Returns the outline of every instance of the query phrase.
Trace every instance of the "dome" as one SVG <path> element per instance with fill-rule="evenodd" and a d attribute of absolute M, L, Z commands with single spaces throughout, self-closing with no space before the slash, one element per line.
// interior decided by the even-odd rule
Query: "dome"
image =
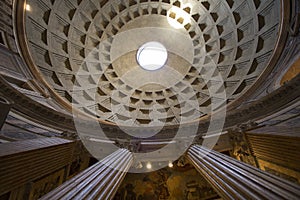
<path fill-rule="evenodd" d="M 146 127 L 165 126 L 186 123 L 196 120 L 234 101 L 243 95 L 255 82 L 264 71 L 268 67 L 279 36 L 280 6 L 280 1 L 275 1 L 268 7 L 264 7 L 259 0 L 251 1 L 193 1 L 161 0 L 157 1 L 137 0 L 123 1 L 115 0 L 96 2 L 91 0 L 85 1 L 52 1 L 48 3 L 31 0 L 27 2 L 33 9 L 26 14 L 26 36 L 29 50 L 36 68 L 49 87 L 61 100 L 88 115 L 117 125 L 135 127 Z M 139 48 L 144 44 L 152 41 L 160 43 L 166 48 L 168 56 L 163 68 L 153 71 L 143 70 L 136 59 Z"/>
<path fill-rule="evenodd" d="M 8 0 L 0 3 L 0 155 L 0 178 L 0 199 L 59 199 L 63 198 L 92 199 L 230 199 L 243 198 L 247 199 L 299 198 L 300 170 L 299 163 L 300 137 L 299 116 L 300 60 L 300 2 L 293 0 L 113 0 Z"/>

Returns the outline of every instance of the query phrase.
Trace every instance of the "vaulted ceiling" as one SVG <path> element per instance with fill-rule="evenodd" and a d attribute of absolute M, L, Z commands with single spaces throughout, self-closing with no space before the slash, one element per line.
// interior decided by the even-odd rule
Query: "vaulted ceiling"
<path fill-rule="evenodd" d="M 280 1 L 242 0 L 207 0 L 190 1 L 186 0 L 131 0 L 127 1 L 113 0 L 106 1 L 92 0 L 63 0 L 59 1 L 37 0 L 29 0 L 30 10 L 26 12 L 26 35 L 30 52 L 36 68 L 51 89 L 67 103 L 91 116 L 120 125 L 144 127 L 164 125 L 171 125 L 193 121 L 241 97 L 255 82 L 264 71 L 272 58 L 276 43 L 279 36 L 280 18 Z M 148 41 L 157 41 L 164 45 L 168 52 L 168 58 L 164 67 L 155 71 L 148 71 L 141 68 L 136 61 L 136 53 L 139 47 Z"/>

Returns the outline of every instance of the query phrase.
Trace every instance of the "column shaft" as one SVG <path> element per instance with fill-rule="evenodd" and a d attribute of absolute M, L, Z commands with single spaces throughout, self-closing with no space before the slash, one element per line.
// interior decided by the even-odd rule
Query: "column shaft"
<path fill-rule="evenodd" d="M 283 135 L 267 134 L 258 133 L 260 134 L 247 133 L 247 137 L 252 149 L 253 153 L 258 159 L 267 161 L 295 170 L 300 171 L 300 158 L 299 154 L 300 148 L 300 137 L 288 135 L 287 136 Z"/>
<path fill-rule="evenodd" d="M 0 195 L 13 190 L 28 183 L 50 174 L 65 167 L 71 163 L 72 155 L 75 146 L 75 142 L 59 138 L 41 138 L 39 139 L 18 141 L 16 142 L 4 143 L 0 145 Z"/>
<path fill-rule="evenodd" d="M 194 145 L 188 149 L 187 156 L 190 161 L 195 167 L 207 180 L 214 188 L 223 199 L 296 199 L 300 199 L 300 186 L 294 184 L 249 165 L 234 159 L 221 153 L 210 150 L 198 145 Z"/>
<path fill-rule="evenodd" d="M 46 195 L 41 198 L 42 200 L 51 199 L 69 199 L 112 199 L 131 165 L 133 161 L 133 156 L 128 150 L 124 149 L 120 149 L 82 172 Z"/>

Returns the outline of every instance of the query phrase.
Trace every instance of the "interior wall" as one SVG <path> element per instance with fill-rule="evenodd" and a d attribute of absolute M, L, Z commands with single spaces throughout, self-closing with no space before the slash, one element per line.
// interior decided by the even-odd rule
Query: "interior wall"
<path fill-rule="evenodd" d="M 190 200 L 195 199 L 213 199 L 218 198 L 217 194 L 209 184 L 192 166 L 188 164 L 183 167 L 178 167 L 175 163 L 173 168 L 167 167 L 153 172 L 141 174 L 127 174 L 114 199 L 117 200 L 125 199 L 140 200 L 152 200 L 157 199 L 164 200 L 162 199 L 182 200 L 186 199 Z"/>

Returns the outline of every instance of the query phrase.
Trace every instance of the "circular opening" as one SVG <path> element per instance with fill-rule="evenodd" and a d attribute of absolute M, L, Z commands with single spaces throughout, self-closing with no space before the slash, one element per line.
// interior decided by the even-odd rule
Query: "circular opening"
<path fill-rule="evenodd" d="M 137 54 L 137 61 L 140 66 L 144 69 L 147 70 L 151 70 L 151 71 L 159 69 L 165 65 L 167 58 L 168 54 L 166 49 L 161 43 L 157 42 L 149 42 L 147 43 L 146 43 L 139 48 Z"/>

